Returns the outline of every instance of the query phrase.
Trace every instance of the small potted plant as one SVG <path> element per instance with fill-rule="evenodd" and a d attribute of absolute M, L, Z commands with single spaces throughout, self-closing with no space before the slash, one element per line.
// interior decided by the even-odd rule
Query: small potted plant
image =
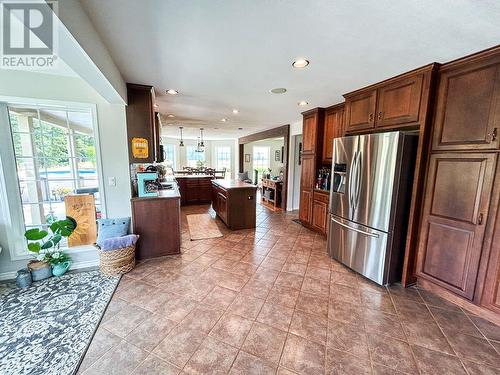
<path fill-rule="evenodd" d="M 33 281 L 43 280 L 53 275 L 57 276 L 61 276 L 68 270 L 71 263 L 70 258 L 64 251 L 60 249 L 60 243 L 63 237 L 69 237 L 73 232 L 77 225 L 75 220 L 70 217 L 65 218 L 67 219 L 54 221 L 49 227 L 51 234 L 47 231 L 36 228 L 26 230 L 25 237 L 28 242 L 28 250 L 37 255 L 35 260 L 28 262 L 28 268 L 31 272 Z"/>

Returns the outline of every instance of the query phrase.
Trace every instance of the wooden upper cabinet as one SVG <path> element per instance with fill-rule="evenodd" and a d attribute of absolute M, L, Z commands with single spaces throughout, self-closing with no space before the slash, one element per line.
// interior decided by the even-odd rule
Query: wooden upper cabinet
<path fill-rule="evenodd" d="M 154 105 L 155 98 L 154 94 L 154 90 L 152 86 L 133 84 L 127 83 L 127 89 L 128 103 L 126 109 L 129 157 L 130 163 L 151 163 L 155 161 L 156 157 L 157 132 L 156 128 L 157 124 L 155 120 Z M 148 152 L 147 157 L 134 157 L 132 143 L 134 138 L 145 139 L 148 145 Z"/>
<path fill-rule="evenodd" d="M 346 131 L 351 132 L 355 131 L 373 129 L 375 125 L 376 100 L 377 92 L 374 88 L 373 90 L 364 91 L 351 95 L 350 94 L 346 95 L 345 110 L 345 115 Z"/>
<path fill-rule="evenodd" d="M 344 95 L 345 99 L 345 132 L 350 133 L 376 131 L 379 127 L 381 131 L 402 127 L 417 127 L 425 123 L 428 109 L 431 83 L 437 64 L 430 64 L 404 74 Z"/>
<path fill-rule="evenodd" d="M 444 153 L 431 155 L 426 188 L 423 215 L 417 261 L 417 274 L 451 291 L 468 299 L 473 300 L 482 249 L 484 235 L 496 165 L 496 154 L 462 154 Z"/>
<path fill-rule="evenodd" d="M 498 57 L 495 61 L 466 61 L 449 66 L 443 66 L 440 75 L 436 110 L 434 120 L 433 150 L 462 150 L 499 149 L 500 113 L 500 62 Z"/>
<path fill-rule="evenodd" d="M 376 120 L 376 127 L 383 127 L 399 125 L 406 125 L 412 123 L 418 123 L 419 119 L 420 107 L 422 92 L 423 74 L 418 74 L 394 82 L 378 89 L 377 97 L 378 97 Z"/>
<path fill-rule="evenodd" d="M 320 131 L 323 125 L 322 123 L 324 119 L 323 113 L 323 109 L 317 108 L 316 109 L 303 113 L 303 144 L 302 153 L 314 153 L 318 150 L 321 150 Z"/>
<path fill-rule="evenodd" d="M 344 127 L 344 105 L 340 104 L 326 109 L 325 114 L 324 139 L 322 158 L 323 163 L 332 163 L 333 147 L 333 139 L 339 137 L 343 137 Z"/>

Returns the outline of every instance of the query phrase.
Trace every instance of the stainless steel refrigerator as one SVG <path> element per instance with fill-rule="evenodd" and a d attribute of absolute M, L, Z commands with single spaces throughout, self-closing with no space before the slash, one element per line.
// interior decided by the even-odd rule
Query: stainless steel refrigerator
<path fill-rule="evenodd" d="M 376 134 L 353 136 L 334 139 L 331 192 L 329 209 L 330 217 L 328 240 L 328 251 L 330 256 L 375 282 L 382 285 L 389 284 L 400 280 L 413 178 L 415 157 L 418 138 L 415 134 L 401 132 L 389 132 Z"/>

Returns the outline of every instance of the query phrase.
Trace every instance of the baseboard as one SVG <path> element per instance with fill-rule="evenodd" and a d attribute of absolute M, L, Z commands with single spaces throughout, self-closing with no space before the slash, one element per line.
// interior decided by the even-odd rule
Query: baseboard
<path fill-rule="evenodd" d="M 71 265 L 70 270 L 75 270 L 87 268 L 95 267 L 99 265 L 99 259 L 94 259 L 94 260 L 75 262 Z M 0 273 L 0 281 L 11 280 L 15 279 L 17 272 L 15 271 L 10 271 L 12 272 L 8 272 Z"/>

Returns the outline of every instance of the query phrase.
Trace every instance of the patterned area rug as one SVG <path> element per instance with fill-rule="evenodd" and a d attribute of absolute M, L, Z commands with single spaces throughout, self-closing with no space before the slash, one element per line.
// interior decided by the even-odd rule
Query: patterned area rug
<path fill-rule="evenodd" d="M 0 290 L 0 374 L 5 375 L 43 374 L 66 375 L 75 373 L 119 281 L 119 277 L 105 277 L 97 271 L 70 273 L 58 278 L 54 277 L 35 283 L 28 289 L 17 289 L 14 284 Z"/>
<path fill-rule="evenodd" d="M 215 219 L 212 218 L 210 214 L 206 213 L 207 214 L 191 214 L 186 216 L 188 224 L 190 235 L 190 240 L 196 240 L 213 238 L 222 237 L 222 234 L 217 226 Z"/>

